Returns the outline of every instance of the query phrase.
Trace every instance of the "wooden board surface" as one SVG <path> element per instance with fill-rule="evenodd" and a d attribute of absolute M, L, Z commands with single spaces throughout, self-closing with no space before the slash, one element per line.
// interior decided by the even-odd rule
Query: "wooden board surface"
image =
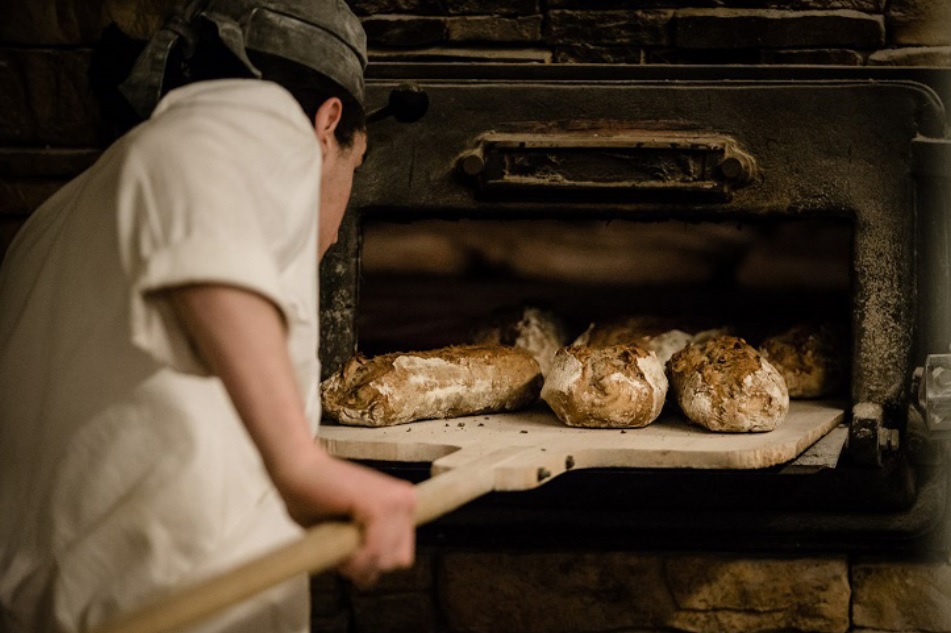
<path fill-rule="evenodd" d="M 505 449 L 518 449 L 510 460 L 497 466 L 496 490 L 516 490 L 534 487 L 551 477 L 573 468 L 620 467 L 723 469 L 757 469 L 784 463 L 794 459 L 843 420 L 844 410 L 842 404 L 820 401 L 793 401 L 785 421 L 776 430 L 766 433 L 730 434 L 710 432 L 686 422 L 678 413 L 665 412 L 655 423 L 640 429 L 576 429 L 565 426 L 546 408 L 541 406 L 521 412 L 426 421 L 384 428 L 349 427 L 325 423 L 318 436 L 329 452 L 341 458 L 433 463 L 433 475 L 456 468 L 485 455 Z"/>

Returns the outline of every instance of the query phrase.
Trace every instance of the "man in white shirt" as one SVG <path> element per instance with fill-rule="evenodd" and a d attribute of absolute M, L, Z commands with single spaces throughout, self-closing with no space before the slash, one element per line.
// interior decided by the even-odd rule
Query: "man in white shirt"
<path fill-rule="evenodd" d="M 296 536 L 302 527 L 330 516 L 347 516 L 364 526 L 364 546 L 341 570 L 360 584 L 371 584 L 381 572 L 412 563 L 414 495 L 410 485 L 330 457 L 314 442 L 319 416 L 317 261 L 334 241 L 366 143 L 362 113 L 365 40 L 359 23 L 343 2 L 209 0 L 194 2 L 148 45 L 124 89 L 136 111 L 149 119 L 111 146 L 94 166 L 71 182 L 36 211 L 15 239 L 0 270 L 0 608 L 0 628 L 6 631 L 84 631 L 171 590 L 227 569 Z M 226 612 L 195 631 L 308 631 L 307 581 L 300 577 Z M 264 79 L 214 79 L 222 55 L 251 76 L 263 70 Z"/>

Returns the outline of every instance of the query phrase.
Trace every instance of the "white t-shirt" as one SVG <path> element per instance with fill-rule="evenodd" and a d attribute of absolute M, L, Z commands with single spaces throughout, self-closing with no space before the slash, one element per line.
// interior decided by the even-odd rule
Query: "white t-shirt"
<path fill-rule="evenodd" d="M 11 246 L 0 272 L 0 620 L 11 631 L 79 631 L 173 588 L 221 570 L 297 535 L 219 379 L 212 377 L 190 347 L 171 309 L 154 291 L 191 283 L 224 283 L 256 292 L 278 305 L 289 327 L 289 350 L 315 435 L 319 418 L 317 290 L 317 218 L 320 153 L 312 125 L 291 95 L 275 84 L 249 79 L 197 83 L 169 93 L 149 120 L 112 145 L 94 166 L 64 187 L 32 215 Z M 305 578 L 231 614 L 247 627 L 226 630 L 307 631 Z"/>

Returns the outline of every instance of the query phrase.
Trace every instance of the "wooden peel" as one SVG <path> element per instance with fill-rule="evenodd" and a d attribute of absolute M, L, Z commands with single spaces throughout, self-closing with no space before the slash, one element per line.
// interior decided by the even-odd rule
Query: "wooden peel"
<path fill-rule="evenodd" d="M 91 633 L 171 633 L 197 623 L 253 595 L 303 573 L 317 573 L 334 568 L 356 552 L 361 542 L 360 529 L 355 523 L 329 522 L 308 529 L 302 537 L 220 575 L 174 592 L 155 602 L 97 628 Z M 517 447 L 499 450 L 418 484 L 415 525 L 423 525 L 495 489 L 497 467 L 534 451 L 529 448 Z M 527 462 L 519 465 L 517 469 L 526 468 L 534 474 L 539 467 Z M 511 474 L 511 467 L 503 472 Z"/>
<path fill-rule="evenodd" d="M 775 432 L 756 434 L 713 434 L 688 425 L 676 416 L 662 419 L 643 429 L 621 430 L 569 429 L 543 410 L 422 422 L 414 425 L 371 429 L 328 426 L 321 428 L 321 440 L 331 454 L 347 458 L 398 461 L 431 461 L 434 477 L 417 485 L 416 526 L 426 523 L 492 491 L 530 490 L 573 468 L 618 467 L 751 469 L 762 468 L 792 460 L 842 421 L 844 410 L 841 404 L 816 401 L 793 402 L 786 420 Z M 349 522 L 325 523 L 308 530 L 302 538 L 211 579 L 186 588 L 100 628 L 92 633 L 171 633 L 198 622 L 242 600 L 300 574 L 315 573 L 334 568 L 356 552 L 362 540 L 358 526 Z"/>

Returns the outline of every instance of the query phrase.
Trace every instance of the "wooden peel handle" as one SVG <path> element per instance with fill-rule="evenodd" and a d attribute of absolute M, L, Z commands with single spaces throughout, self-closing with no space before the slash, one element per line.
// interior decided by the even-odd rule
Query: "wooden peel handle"
<path fill-rule="evenodd" d="M 170 633 L 194 624 L 242 600 L 301 574 L 322 572 L 336 567 L 357 551 L 361 542 L 361 531 L 354 523 L 328 522 L 309 529 L 301 538 L 218 576 L 179 591 L 96 629 L 93 633 Z M 460 468 L 432 478 L 417 485 L 416 525 L 424 524 L 491 491 L 493 487 L 492 466 L 511 454 L 503 450 L 504 456 L 491 455 Z"/>

